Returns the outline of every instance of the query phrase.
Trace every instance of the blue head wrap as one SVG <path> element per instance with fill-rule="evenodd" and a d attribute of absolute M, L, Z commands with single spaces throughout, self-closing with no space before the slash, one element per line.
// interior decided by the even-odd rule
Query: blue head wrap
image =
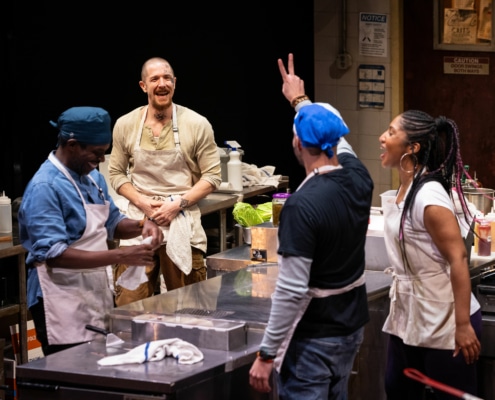
<path fill-rule="evenodd" d="M 324 151 L 329 157 L 333 157 L 333 152 L 332 147 L 337 145 L 341 137 L 349 133 L 349 129 L 343 120 L 339 112 L 329 104 L 325 103 L 313 103 L 313 104 L 302 107 L 295 117 L 294 122 L 294 133 L 300 138 L 303 147 L 312 147 L 319 148 Z"/>
<path fill-rule="evenodd" d="M 94 145 L 103 145 L 111 143 L 111 121 L 108 112 L 101 108 L 95 107 L 73 107 L 63 112 L 59 117 L 57 123 L 50 121 L 51 125 L 59 129 L 59 135 L 66 139 L 75 139 L 83 143 Z"/>

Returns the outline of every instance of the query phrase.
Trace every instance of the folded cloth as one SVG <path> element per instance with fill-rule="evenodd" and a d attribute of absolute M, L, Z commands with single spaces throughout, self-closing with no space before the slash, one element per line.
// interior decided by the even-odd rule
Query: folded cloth
<path fill-rule="evenodd" d="M 266 166 L 259 168 L 253 164 L 242 163 L 243 187 L 255 186 L 256 185 L 271 186 L 278 187 L 279 182 L 283 176 L 280 175 L 274 175 L 275 167 L 271 166 Z"/>
<path fill-rule="evenodd" d="M 168 234 L 166 249 L 167 254 L 175 265 L 183 272 L 187 275 L 192 271 L 192 258 L 191 243 L 190 245 L 192 234 L 192 218 L 190 214 L 187 210 L 182 210 L 171 222 Z"/>
<path fill-rule="evenodd" d="M 150 342 L 140 345 L 129 351 L 127 353 L 104 357 L 96 362 L 102 366 L 122 365 L 124 364 L 143 363 L 147 361 L 157 361 L 161 360 L 167 356 L 171 356 L 178 360 L 178 364 L 193 364 L 202 361 L 204 357 L 202 352 L 195 345 L 177 338 L 159 340 Z"/>

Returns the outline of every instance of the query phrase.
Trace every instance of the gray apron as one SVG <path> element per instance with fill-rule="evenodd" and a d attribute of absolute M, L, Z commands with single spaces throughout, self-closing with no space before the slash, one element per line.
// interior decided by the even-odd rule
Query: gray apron
<path fill-rule="evenodd" d="M 107 314 L 113 307 L 113 294 L 109 283 L 106 266 L 85 269 L 63 268 L 52 268 L 43 263 L 37 263 L 36 265 L 43 296 L 48 341 L 50 345 L 68 344 L 94 340 L 95 334 L 85 329 L 85 325 L 89 324 L 101 327 L 107 327 Z M 49 159 L 73 184 L 80 196 L 86 213 L 86 226 L 82 237 L 69 246 L 73 248 L 90 251 L 97 251 L 108 250 L 107 241 L 107 232 L 105 226 L 109 213 L 109 202 L 105 200 L 105 204 L 86 204 L 80 191 L 73 179 L 65 168 L 54 155 L 50 154 Z M 98 187 L 95 181 L 88 175 L 94 184 Z"/>

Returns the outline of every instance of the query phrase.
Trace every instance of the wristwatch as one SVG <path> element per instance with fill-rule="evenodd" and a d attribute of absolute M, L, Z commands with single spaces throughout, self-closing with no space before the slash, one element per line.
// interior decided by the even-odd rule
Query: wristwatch
<path fill-rule="evenodd" d="M 258 351 L 257 355 L 260 360 L 266 362 L 273 362 L 273 361 L 276 357 L 276 356 L 268 354 L 266 351 L 262 350 Z"/>
<path fill-rule="evenodd" d="M 183 210 L 187 208 L 189 204 L 189 200 L 185 199 L 181 197 L 180 206 L 181 209 Z"/>

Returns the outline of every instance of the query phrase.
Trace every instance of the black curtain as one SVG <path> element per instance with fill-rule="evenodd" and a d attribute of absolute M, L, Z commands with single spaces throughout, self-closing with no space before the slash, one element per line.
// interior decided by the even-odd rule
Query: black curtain
<path fill-rule="evenodd" d="M 243 161 L 260 166 L 275 165 L 277 174 L 289 175 L 293 191 L 304 177 L 304 172 L 293 156 L 291 145 L 293 112 L 282 94 L 277 58 L 287 59 L 288 52 L 295 53 L 297 71 L 305 80 L 308 94 L 313 97 L 314 65 L 313 40 L 313 2 L 275 0 L 270 2 L 255 1 L 236 3 L 234 11 L 223 7 L 225 3 L 151 2 L 130 6 L 121 3 L 110 10 L 101 2 L 90 0 L 66 7 L 50 2 L 36 2 L 30 5 L 19 2 L 3 2 L 2 7 L 2 87 L 3 107 L 0 115 L 2 133 L 0 189 L 13 199 L 21 196 L 28 181 L 56 144 L 56 130 L 49 125 L 48 120 L 56 120 L 60 113 L 72 106 L 99 106 L 107 109 L 114 121 L 121 115 L 147 101 L 138 84 L 142 64 L 148 57 L 161 56 L 171 63 L 178 79 L 174 101 L 206 116 L 212 122 L 218 146 L 226 140 L 238 140 L 244 151 Z"/>

